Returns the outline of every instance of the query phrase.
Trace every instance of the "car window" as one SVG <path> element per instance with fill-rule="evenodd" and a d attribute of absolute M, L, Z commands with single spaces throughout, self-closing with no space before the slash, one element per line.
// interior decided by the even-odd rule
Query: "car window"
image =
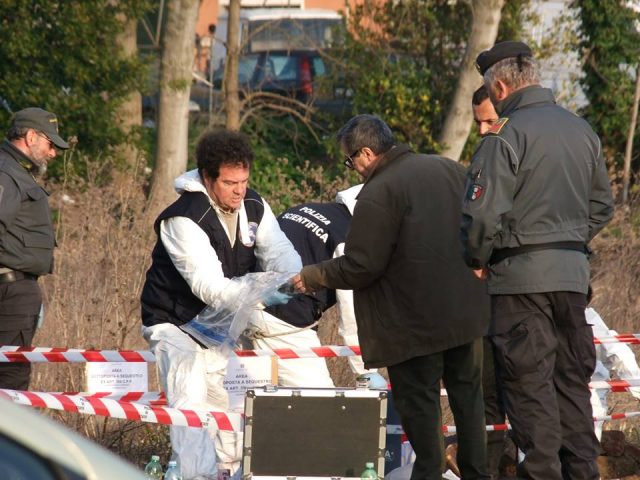
<path fill-rule="evenodd" d="M 263 82 L 269 82 L 278 81 L 282 82 L 289 81 L 295 81 L 297 78 L 297 73 L 298 57 L 293 56 L 289 56 L 285 54 L 277 55 L 272 54 L 265 56 L 263 63 L 256 73 L 256 80 L 258 83 Z"/>
<path fill-rule="evenodd" d="M 238 78 L 240 83 L 245 83 L 249 81 L 253 75 L 257 65 L 259 56 L 258 54 L 252 54 L 243 56 L 239 59 L 238 72 Z"/>
<path fill-rule="evenodd" d="M 256 69 L 260 55 L 258 54 L 248 54 L 240 57 L 238 64 L 238 80 L 240 84 L 247 83 L 250 81 Z M 220 83 L 223 79 L 224 75 L 224 65 L 223 65 L 214 72 L 213 78 L 214 84 L 220 85 Z"/>
<path fill-rule="evenodd" d="M 326 71 L 324 62 L 322 58 L 318 56 L 319 57 L 314 57 L 312 60 L 313 66 L 313 70 L 316 77 L 325 75 Z"/>
<path fill-rule="evenodd" d="M 49 464 L 38 455 L 23 446 L 4 436 L 0 435 L 0 472 L 2 472 L 2 478 L 8 480 L 55 480 L 59 478 L 58 474 L 51 468 Z M 78 478 L 77 476 L 72 478 Z"/>

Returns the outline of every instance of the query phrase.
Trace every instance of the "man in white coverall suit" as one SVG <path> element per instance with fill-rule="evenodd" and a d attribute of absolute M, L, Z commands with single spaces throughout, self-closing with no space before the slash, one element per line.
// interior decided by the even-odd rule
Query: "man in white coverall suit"
<path fill-rule="evenodd" d="M 228 399 L 223 383 L 227 360 L 217 349 L 208 349 L 179 328 L 193 319 L 207 306 L 216 305 L 233 311 L 247 292 L 237 287 L 238 282 L 233 279 L 254 271 L 296 272 L 302 267 L 300 257 L 281 230 L 267 202 L 256 192 L 247 188 L 253 154 L 245 135 L 228 131 L 209 131 L 201 137 L 196 148 L 197 169 L 187 172 L 176 179 L 175 187 L 180 197 L 159 215 L 154 225 L 157 240 L 141 297 L 143 332 L 156 358 L 160 379 L 170 407 L 185 409 L 223 411 L 227 409 Z M 185 480 L 216 478 L 218 468 L 237 470 L 241 456 L 241 432 L 171 426 L 172 457 L 178 461 Z M 287 299 L 265 299 L 263 303 L 267 306 Z"/>

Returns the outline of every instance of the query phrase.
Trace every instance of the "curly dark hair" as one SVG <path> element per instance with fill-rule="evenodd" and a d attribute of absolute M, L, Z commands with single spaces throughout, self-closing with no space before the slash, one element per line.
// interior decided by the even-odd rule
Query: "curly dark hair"
<path fill-rule="evenodd" d="M 220 166 L 225 165 L 232 165 L 247 168 L 251 168 L 254 155 L 248 139 L 243 133 L 221 129 L 219 130 L 211 130 L 203 133 L 199 140 L 196 147 L 196 154 L 197 166 L 199 173 L 202 179 L 204 171 L 213 180 L 218 179 Z"/>

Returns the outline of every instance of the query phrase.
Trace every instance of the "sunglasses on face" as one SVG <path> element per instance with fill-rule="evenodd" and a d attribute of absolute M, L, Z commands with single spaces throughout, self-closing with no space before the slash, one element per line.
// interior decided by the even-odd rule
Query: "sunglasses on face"
<path fill-rule="evenodd" d="M 361 149 L 357 149 L 349 155 L 345 155 L 344 165 L 348 168 L 350 169 L 354 169 L 354 160 L 358 154 L 359 154 Z"/>

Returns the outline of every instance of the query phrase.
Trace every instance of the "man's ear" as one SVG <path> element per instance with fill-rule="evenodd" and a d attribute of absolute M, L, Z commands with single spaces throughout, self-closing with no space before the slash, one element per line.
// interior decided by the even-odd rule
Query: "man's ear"
<path fill-rule="evenodd" d="M 26 146 L 31 146 L 37 142 L 37 137 L 38 135 L 36 131 L 32 129 L 29 129 L 24 137 Z"/>
<path fill-rule="evenodd" d="M 364 154 L 369 158 L 375 157 L 375 153 L 368 147 L 363 147 L 361 150 L 361 154 Z"/>
<path fill-rule="evenodd" d="M 496 98 L 499 102 L 503 100 L 511 93 L 511 89 L 503 81 L 499 79 L 495 81 L 493 86 Z"/>

